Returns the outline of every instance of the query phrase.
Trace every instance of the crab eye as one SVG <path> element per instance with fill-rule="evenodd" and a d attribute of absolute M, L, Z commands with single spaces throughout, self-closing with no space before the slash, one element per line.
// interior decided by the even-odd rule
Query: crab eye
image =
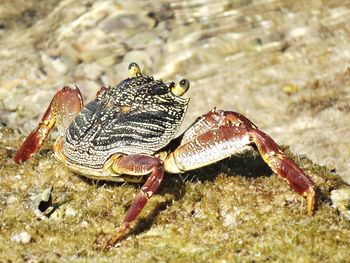
<path fill-rule="evenodd" d="M 131 63 L 130 63 L 128 67 L 129 77 L 138 77 L 142 76 L 140 67 L 139 67 L 137 63 L 133 62 Z"/>
<path fill-rule="evenodd" d="M 189 88 L 190 84 L 188 80 L 187 79 L 183 79 L 173 87 L 172 88 L 171 90 L 174 95 L 178 96 L 182 96 Z"/>

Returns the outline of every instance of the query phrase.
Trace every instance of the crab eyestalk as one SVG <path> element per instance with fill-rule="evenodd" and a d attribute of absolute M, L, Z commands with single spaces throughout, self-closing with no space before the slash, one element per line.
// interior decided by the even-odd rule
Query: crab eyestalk
<path fill-rule="evenodd" d="M 174 95 L 178 96 L 181 96 L 186 93 L 189 88 L 190 84 L 188 80 L 186 79 L 182 79 L 182 80 L 173 87 L 172 87 L 171 91 Z"/>
<path fill-rule="evenodd" d="M 130 63 L 128 67 L 129 75 L 130 78 L 137 77 L 141 77 L 142 75 L 141 70 L 138 64 L 134 62 L 133 62 L 131 63 Z"/>

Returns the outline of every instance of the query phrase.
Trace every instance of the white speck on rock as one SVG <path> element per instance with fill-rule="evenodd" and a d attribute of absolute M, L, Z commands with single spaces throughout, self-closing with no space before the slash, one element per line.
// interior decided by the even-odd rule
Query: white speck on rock
<path fill-rule="evenodd" d="M 31 236 L 28 232 L 24 231 L 22 232 L 17 234 L 17 233 L 13 235 L 12 234 L 11 240 L 18 243 L 26 244 L 30 242 L 31 240 Z"/>
<path fill-rule="evenodd" d="M 235 216 L 234 216 L 231 214 L 227 214 L 223 216 L 223 225 L 226 227 L 233 228 L 237 226 L 237 222 Z"/>
<path fill-rule="evenodd" d="M 82 221 L 81 224 L 82 227 L 84 228 L 88 227 L 89 223 L 86 221 Z"/>
<path fill-rule="evenodd" d="M 7 204 L 13 204 L 17 201 L 17 197 L 13 196 L 10 196 L 7 200 Z"/>
<path fill-rule="evenodd" d="M 76 210 L 70 207 L 67 207 L 65 211 L 65 215 L 67 216 L 71 216 L 72 217 L 76 216 L 77 213 Z"/>

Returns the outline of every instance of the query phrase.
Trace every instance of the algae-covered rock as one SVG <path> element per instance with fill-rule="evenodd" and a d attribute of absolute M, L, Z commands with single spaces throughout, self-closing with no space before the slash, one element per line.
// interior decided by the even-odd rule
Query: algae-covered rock
<path fill-rule="evenodd" d="M 350 234 L 350 223 L 333 207 L 335 198 L 334 194 L 349 188 L 335 173 L 313 163 L 308 158 L 290 154 L 288 147 L 282 147 L 287 153 L 315 182 L 317 190 L 317 209 L 314 216 L 307 216 L 304 198 L 292 191 L 285 182 L 273 174 L 255 151 L 250 150 L 216 164 L 179 176 L 167 175 L 158 193 L 152 197 L 126 239 L 109 251 L 98 250 L 120 225 L 131 202 L 140 186 L 89 181 L 68 171 L 63 164 L 57 162 L 52 155 L 52 141 L 48 141 L 44 148 L 28 162 L 18 165 L 12 160 L 16 150 L 23 138 L 17 133 L 8 129 L 1 129 L 2 139 L 0 143 L 0 153 L 2 172 L 0 183 L 0 215 L 1 219 L 0 256 L 3 260 L 14 261 L 23 258 L 34 261 L 46 260 L 53 261 L 94 261 L 143 262 L 166 261 L 172 262 L 251 261 L 287 261 L 291 262 L 328 261 L 346 261 L 348 257 Z M 44 194 L 37 194 L 35 206 L 46 200 L 51 196 L 53 204 L 59 204 L 58 209 L 46 220 L 37 220 L 37 215 L 26 204 L 34 189 L 44 189 Z"/>

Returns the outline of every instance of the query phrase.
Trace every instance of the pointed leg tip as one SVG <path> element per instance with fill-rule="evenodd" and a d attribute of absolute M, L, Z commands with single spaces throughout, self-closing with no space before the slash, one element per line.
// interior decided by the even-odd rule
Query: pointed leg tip
<path fill-rule="evenodd" d="M 316 206 L 316 192 L 313 186 L 310 186 L 307 192 L 305 193 L 307 202 L 307 211 L 309 216 L 310 216 L 314 215 Z"/>
<path fill-rule="evenodd" d="M 22 152 L 17 152 L 13 159 L 14 160 L 16 164 L 20 164 L 25 162 L 31 158 L 35 154 L 31 151 L 20 151 Z"/>
<path fill-rule="evenodd" d="M 20 164 L 21 162 L 25 162 L 27 159 L 18 152 L 17 152 L 13 159 L 15 162 L 15 163 Z"/>
<path fill-rule="evenodd" d="M 42 139 L 40 137 L 40 131 L 38 127 L 37 129 L 33 130 L 24 141 L 18 150 L 16 154 L 13 159 L 18 164 L 22 162 L 24 162 L 30 159 L 39 149 L 42 143 Z"/>
<path fill-rule="evenodd" d="M 27 161 L 28 160 L 33 156 L 33 154 L 30 150 L 24 149 L 26 150 L 21 149 L 21 151 L 18 151 L 14 157 L 13 160 L 16 162 L 14 163 L 20 164 Z"/>
<path fill-rule="evenodd" d="M 112 237 L 112 238 L 108 240 L 104 248 L 104 251 L 107 251 L 115 247 L 119 240 L 114 239 L 114 237 Z"/>
<path fill-rule="evenodd" d="M 116 245 L 124 238 L 122 237 L 114 236 L 108 240 L 104 248 L 104 251 L 107 251 L 111 249 L 116 247 Z"/>
<path fill-rule="evenodd" d="M 106 251 L 116 246 L 117 242 L 118 243 L 125 238 L 125 235 L 127 231 L 129 228 L 129 224 L 125 224 L 125 222 L 119 229 L 118 231 L 113 237 L 108 240 L 104 249 Z"/>

